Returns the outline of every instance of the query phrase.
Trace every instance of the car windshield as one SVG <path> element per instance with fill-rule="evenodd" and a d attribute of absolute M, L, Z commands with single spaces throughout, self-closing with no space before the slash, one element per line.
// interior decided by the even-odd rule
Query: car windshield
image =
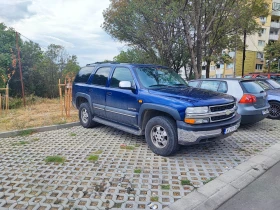
<path fill-rule="evenodd" d="M 159 88 L 168 86 L 177 87 L 183 86 L 187 86 L 187 84 L 174 70 L 166 68 L 160 67 L 138 67 L 134 69 L 142 85 L 146 88 Z"/>
<path fill-rule="evenodd" d="M 270 79 L 271 80 L 267 80 L 267 81 L 272 87 L 276 89 L 280 89 L 280 85 L 277 81 Z"/>

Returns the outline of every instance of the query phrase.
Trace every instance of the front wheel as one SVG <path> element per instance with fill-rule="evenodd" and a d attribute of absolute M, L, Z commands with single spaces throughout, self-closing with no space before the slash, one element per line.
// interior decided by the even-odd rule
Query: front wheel
<path fill-rule="evenodd" d="M 178 148 L 178 144 L 177 129 L 174 120 L 168 117 L 162 116 L 151 118 L 148 122 L 145 129 L 145 137 L 148 144 L 151 150 L 155 153 L 162 156 L 168 156 L 174 153 Z"/>
<path fill-rule="evenodd" d="M 269 102 L 270 106 L 270 109 L 268 117 L 272 119 L 279 119 L 280 117 L 280 104 L 279 102 L 271 101 L 273 102 Z"/>
<path fill-rule="evenodd" d="M 91 128 L 96 126 L 98 124 L 92 120 L 93 117 L 88 103 L 82 103 L 79 108 L 79 117 L 81 125 L 85 128 Z"/>

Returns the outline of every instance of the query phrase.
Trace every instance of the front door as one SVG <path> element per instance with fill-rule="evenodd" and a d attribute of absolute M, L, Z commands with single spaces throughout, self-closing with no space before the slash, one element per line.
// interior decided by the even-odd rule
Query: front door
<path fill-rule="evenodd" d="M 137 121 L 139 108 L 139 104 L 137 100 L 137 95 L 136 91 L 129 90 L 127 89 L 123 89 L 119 88 L 119 81 L 129 81 L 134 84 L 134 80 L 129 68 L 123 67 L 116 67 L 114 71 L 110 81 L 110 85 L 107 90 L 106 99 L 106 112 L 107 118 L 113 121 L 135 127 L 137 127 Z"/>

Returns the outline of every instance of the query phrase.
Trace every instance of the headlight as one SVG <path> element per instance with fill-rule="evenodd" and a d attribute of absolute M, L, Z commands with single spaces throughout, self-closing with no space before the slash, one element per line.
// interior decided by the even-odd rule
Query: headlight
<path fill-rule="evenodd" d="M 206 105 L 205 107 L 188 107 L 185 112 L 187 113 L 185 114 L 201 114 L 208 113 L 209 109 Z"/>

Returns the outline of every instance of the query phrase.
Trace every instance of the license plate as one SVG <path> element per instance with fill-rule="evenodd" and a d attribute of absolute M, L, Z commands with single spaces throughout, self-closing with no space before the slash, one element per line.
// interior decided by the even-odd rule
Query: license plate
<path fill-rule="evenodd" d="M 235 125 L 227 128 L 226 127 L 223 131 L 223 133 L 226 134 L 236 131 L 240 125 L 238 124 Z"/>
<path fill-rule="evenodd" d="M 263 110 L 262 113 L 264 115 L 269 113 L 269 110 L 267 109 L 265 110 Z"/>

